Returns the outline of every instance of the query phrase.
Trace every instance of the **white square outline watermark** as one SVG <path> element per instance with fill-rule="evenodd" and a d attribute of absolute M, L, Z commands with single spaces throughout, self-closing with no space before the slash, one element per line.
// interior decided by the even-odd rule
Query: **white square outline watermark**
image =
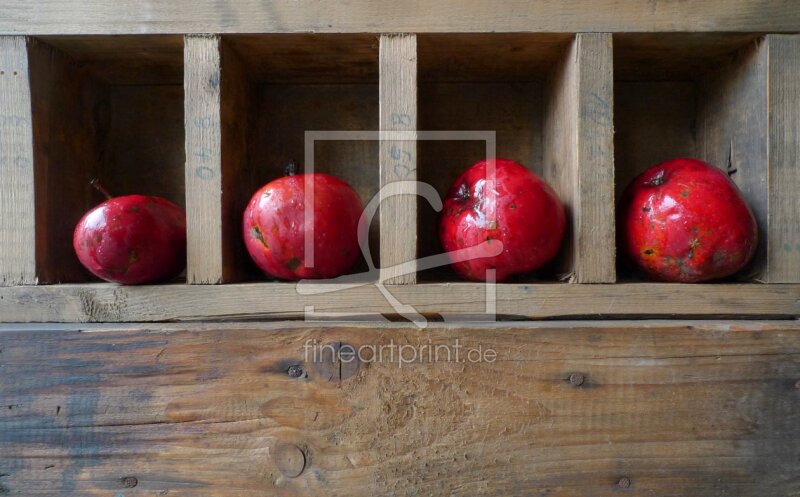
<path fill-rule="evenodd" d="M 305 199 L 304 224 L 312 229 L 305 229 L 304 246 L 304 267 L 314 268 L 313 210 L 314 200 L 314 185 L 311 176 L 315 169 L 315 145 L 317 141 L 379 141 L 381 155 L 386 144 L 403 141 L 484 141 L 486 145 L 486 179 L 496 185 L 496 161 L 496 140 L 496 130 L 438 130 L 434 131 L 416 130 L 306 130 L 304 140 L 305 171 L 304 182 Z M 474 247 L 428 256 L 387 268 L 378 268 L 374 266 L 366 236 L 358 237 L 362 253 L 369 267 L 367 274 L 375 278 L 363 278 L 364 274 L 350 274 L 327 280 L 299 280 L 295 290 L 301 295 L 315 295 L 334 292 L 362 286 L 374 285 L 398 314 L 411 321 L 421 328 L 427 327 L 427 319 L 411 306 L 400 302 L 386 287 L 384 280 L 394 277 L 476 258 L 497 255 L 502 252 L 502 242 L 498 241 L 490 245 L 486 242 Z M 442 200 L 437 191 L 429 184 L 418 181 L 397 180 L 382 186 L 377 194 L 367 203 L 359 223 L 359 233 L 366 233 L 381 202 L 396 195 L 416 195 L 425 198 L 437 212 L 442 210 Z M 483 313 L 457 317 L 442 316 L 446 322 L 469 321 L 496 321 L 496 270 L 486 271 L 486 308 Z M 492 217 L 496 214 L 496 189 L 488 188 L 485 192 L 485 198 Z M 411 152 L 401 150 L 393 143 L 389 151 L 394 161 Z M 362 315 L 364 319 L 389 321 L 380 314 Z M 306 306 L 304 316 L 307 321 L 314 316 L 314 306 Z M 327 312 L 323 318 L 330 319 L 334 316 Z M 393 166 L 396 173 L 400 162 Z M 399 151 L 399 157 L 395 158 L 395 151 Z M 489 223 L 497 219 L 486 218 Z M 409 174 L 412 169 L 404 166 Z"/>

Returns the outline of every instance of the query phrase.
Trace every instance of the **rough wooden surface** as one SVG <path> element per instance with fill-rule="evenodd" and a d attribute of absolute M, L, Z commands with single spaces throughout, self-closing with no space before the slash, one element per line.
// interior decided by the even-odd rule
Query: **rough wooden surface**
<path fill-rule="evenodd" d="M 255 81 L 276 84 L 370 83 L 378 80 L 378 51 L 379 35 L 364 33 L 354 34 L 344 34 L 294 33 L 288 34 L 233 35 L 222 37 L 240 56 L 250 75 Z"/>
<path fill-rule="evenodd" d="M 417 41 L 415 35 L 383 35 L 380 40 L 380 131 L 392 131 L 411 132 L 410 140 L 396 140 L 382 133 L 380 147 L 380 227 L 381 281 L 394 284 L 412 284 L 416 282 L 417 235 L 417 211 L 418 197 L 414 195 L 391 195 L 400 183 L 417 181 L 417 143 L 414 139 L 417 129 Z M 403 274 L 399 274 L 391 268 L 410 262 Z"/>
<path fill-rule="evenodd" d="M 0 331 L 0 398 L 0 488 L 5 496 L 98 496 L 143 495 L 244 497 L 253 495 L 296 496 L 612 496 L 792 496 L 800 494 L 800 326 L 795 322 L 569 322 L 561 323 L 442 326 L 421 333 L 406 325 L 347 325 L 269 324 L 99 327 L 85 331 L 49 329 L 41 325 Z M 366 359 L 356 367 L 314 361 L 314 343 L 352 345 Z"/>
<path fill-rule="evenodd" d="M 0 214 L 0 286 L 36 284 L 34 170 L 33 155 L 31 102 L 26 41 L 24 37 L 2 36 L 0 40 L 0 84 L 3 90 L 0 94 Z"/>
<path fill-rule="evenodd" d="M 580 283 L 610 283 L 616 280 L 614 220 L 613 66 L 611 34 L 578 34 L 563 55 L 548 85 L 548 94 L 543 129 L 543 176 L 555 189 L 566 206 L 570 220 L 568 233 L 565 237 L 559 269 L 570 281 Z"/>
<path fill-rule="evenodd" d="M 228 241 L 223 238 L 221 129 L 220 66 L 220 42 L 218 36 L 186 36 L 185 41 L 185 70 L 184 74 L 186 149 L 185 179 L 187 215 L 187 282 L 191 284 L 219 284 L 223 277 L 223 245 Z"/>
<path fill-rule="evenodd" d="M 769 35 L 767 39 L 769 44 L 769 163 L 768 184 L 769 206 L 769 226 L 767 235 L 769 239 L 767 282 L 800 282 L 800 51 L 800 35 L 782 36 Z"/>
<path fill-rule="evenodd" d="M 100 283 L 95 284 L 0 288 L 0 322 L 103 322 L 247 319 L 316 318 L 320 316 L 380 319 L 382 315 L 395 316 L 399 313 L 372 284 L 343 290 L 331 284 L 319 283 L 298 286 L 292 283 L 260 283 L 207 286 L 200 285 L 120 286 Z M 611 285 L 521 284 L 504 284 L 493 286 L 471 283 L 433 284 L 394 285 L 386 287 L 400 303 L 412 306 L 420 313 L 435 319 L 469 315 L 479 320 L 491 318 L 485 314 L 493 308 L 501 318 L 528 319 L 582 317 L 592 318 L 661 316 L 708 317 L 732 316 L 745 317 L 800 317 L 800 286 L 791 284 L 766 285 L 748 284 L 687 284 L 635 283 Z"/>
<path fill-rule="evenodd" d="M 754 31 L 791 32 L 800 30 L 800 13 L 794 0 L 773 0 L 766 3 L 749 0 L 701 0 L 690 2 L 679 2 L 668 0 L 584 0 L 546 1 L 510 0 L 499 6 L 495 0 L 445 0 L 423 3 L 413 0 L 355 0 L 345 3 L 332 1 L 256 0 L 150 0 L 145 3 L 114 0 L 95 0 L 91 2 L 60 0 L 41 0 L 34 2 L 4 0 L 0 5 L 0 32 L 14 34 L 39 34 L 52 33 L 75 34 L 161 33 L 336 32 L 467 32 L 492 30 L 502 32 L 604 32 L 637 31 L 664 32 L 712 31 L 721 32 Z"/>
<path fill-rule="evenodd" d="M 419 51 L 419 78 L 428 83 L 483 82 L 521 82 L 538 81 L 552 69 L 574 37 L 568 33 L 492 33 L 422 33 L 417 36 Z"/>
<path fill-rule="evenodd" d="M 78 63 L 89 66 L 93 76 L 109 84 L 145 85 L 150 84 L 166 84 L 181 85 L 183 78 L 183 36 L 176 35 L 140 36 L 136 35 L 116 36 L 82 36 L 48 36 L 40 38 L 45 42 L 63 52 Z"/>

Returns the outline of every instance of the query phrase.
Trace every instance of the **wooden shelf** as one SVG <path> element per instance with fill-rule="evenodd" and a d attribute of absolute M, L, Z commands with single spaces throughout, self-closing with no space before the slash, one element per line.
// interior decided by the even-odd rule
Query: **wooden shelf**
<path fill-rule="evenodd" d="M 380 321 L 385 316 L 395 319 L 400 313 L 372 283 L 350 289 L 337 289 L 335 285 L 320 283 L 299 287 L 292 283 L 262 283 L 215 285 L 194 285 L 122 286 L 104 283 L 90 284 L 34 286 L 0 288 L 0 315 L 5 322 L 131 322 L 261 319 L 342 319 L 365 318 Z M 497 319 L 613 318 L 728 317 L 751 318 L 790 318 L 800 316 L 800 284 L 769 285 L 753 284 L 675 284 L 641 283 L 606 285 L 587 285 L 550 283 L 530 284 L 501 284 L 493 287 L 475 283 L 432 283 L 412 285 L 390 285 L 386 288 L 398 301 L 435 320 L 443 318 L 483 320 Z"/>
<path fill-rule="evenodd" d="M 496 131 L 497 155 L 520 159 L 554 186 L 568 207 L 572 223 L 560 255 L 548 269 L 496 287 L 497 314 L 509 318 L 688 316 L 798 317 L 800 262 L 799 174 L 795 174 L 800 150 L 800 35 L 693 33 L 426 33 L 418 34 L 250 34 L 2 37 L 3 89 L 0 104 L 10 115 L 0 123 L 3 139 L 18 163 L 12 174 L 0 176 L 3 209 L 16 214 L 0 217 L 0 249 L 1 321 L 149 321 L 211 318 L 302 317 L 307 305 L 319 312 L 347 315 L 398 313 L 372 285 L 324 295 L 299 295 L 292 284 L 270 282 L 250 263 L 241 241 L 241 213 L 249 197 L 261 185 L 279 176 L 290 158 L 305 162 L 305 131 L 372 131 L 368 140 L 319 142 L 314 148 L 315 170 L 337 174 L 353 184 L 365 204 L 382 189 L 380 212 L 369 233 L 373 262 L 400 301 L 427 315 L 484 312 L 486 287 L 461 282 L 449 271 L 398 273 L 396 267 L 439 252 L 434 211 L 410 195 L 389 198 L 387 191 L 399 180 L 428 182 L 442 195 L 460 172 L 481 157 L 483 146 L 465 146 L 463 141 L 398 139 L 391 132 Z M 761 248 L 742 282 L 699 285 L 617 283 L 632 278 L 615 256 L 615 197 L 634 174 L 655 162 L 686 153 L 738 171 L 733 175 L 756 212 L 761 231 Z M 127 288 L 92 283 L 71 252 L 72 225 L 96 199 L 86 186 L 94 175 L 108 176 L 112 191 L 160 194 L 187 206 L 188 284 Z M 363 273 L 365 261 L 352 272 Z"/>

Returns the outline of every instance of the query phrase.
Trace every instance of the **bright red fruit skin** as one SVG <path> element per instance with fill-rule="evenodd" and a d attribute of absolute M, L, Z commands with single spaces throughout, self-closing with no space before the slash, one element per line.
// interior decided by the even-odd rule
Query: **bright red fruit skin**
<path fill-rule="evenodd" d="M 353 188 L 343 180 L 327 174 L 315 173 L 310 175 L 300 174 L 282 177 L 267 184 L 256 192 L 246 207 L 243 220 L 243 233 L 245 244 L 252 259 L 267 275 L 286 280 L 334 278 L 347 272 L 360 257 L 358 222 L 363 210 L 362 203 Z M 307 227 L 305 221 L 305 182 L 308 175 L 314 183 L 314 205 L 312 211 L 312 225 Z M 313 225 L 313 267 L 306 267 L 305 242 L 306 233 L 310 233 Z"/>
<path fill-rule="evenodd" d="M 92 273 L 103 280 L 130 285 L 159 282 L 173 278 L 182 272 L 186 264 L 186 224 L 185 213 L 176 205 L 165 199 L 153 196 L 129 195 L 110 199 L 87 212 L 76 226 L 73 237 L 73 246 L 79 261 Z"/>
<path fill-rule="evenodd" d="M 718 279 L 734 274 L 745 266 L 754 254 L 757 243 L 757 226 L 753 215 L 740 192 L 725 172 L 711 165 L 695 159 L 676 159 L 652 167 L 633 180 L 624 193 L 621 206 L 622 241 L 627 252 L 635 264 L 654 279 L 675 282 L 698 282 Z"/>
<path fill-rule="evenodd" d="M 496 281 L 503 281 L 512 275 L 535 270 L 553 258 L 558 252 L 566 227 L 566 214 L 562 203 L 550 186 L 523 165 L 508 159 L 495 159 L 495 179 L 487 178 L 487 161 L 480 161 L 464 172 L 454 184 L 445 198 L 439 231 L 440 241 L 445 251 L 449 252 L 476 246 L 486 241 L 500 240 L 504 247 L 499 255 L 482 257 L 452 264 L 457 273 L 468 280 L 485 281 L 487 269 L 496 269 Z M 491 189 L 496 192 L 495 203 L 486 195 Z"/>

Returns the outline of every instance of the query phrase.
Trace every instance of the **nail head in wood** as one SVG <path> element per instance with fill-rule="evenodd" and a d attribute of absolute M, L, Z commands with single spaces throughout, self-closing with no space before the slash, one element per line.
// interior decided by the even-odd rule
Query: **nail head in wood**
<path fill-rule="evenodd" d="M 798 379 L 794 384 L 794 388 L 800 390 L 800 379 Z"/>
<path fill-rule="evenodd" d="M 281 443 L 275 447 L 273 456 L 276 464 L 282 475 L 288 478 L 295 478 L 301 475 L 305 469 L 306 461 L 305 453 L 298 447 L 292 444 L 285 444 Z"/>
<path fill-rule="evenodd" d="M 288 368 L 287 373 L 289 377 L 294 378 L 299 378 L 304 375 L 303 374 L 303 370 L 301 366 L 297 365 L 293 365 Z"/>
<path fill-rule="evenodd" d="M 621 477 L 617 483 L 617 487 L 620 488 L 625 489 L 630 488 L 632 484 L 632 480 L 628 477 Z"/>
<path fill-rule="evenodd" d="M 569 381 L 571 385 L 577 387 L 583 385 L 585 381 L 585 376 L 581 373 L 572 373 L 569 377 Z"/>
<path fill-rule="evenodd" d="M 123 487 L 128 488 L 133 488 L 137 486 L 138 484 L 138 480 L 136 477 L 132 476 L 127 476 L 122 478 L 121 477 L 120 481 Z"/>

